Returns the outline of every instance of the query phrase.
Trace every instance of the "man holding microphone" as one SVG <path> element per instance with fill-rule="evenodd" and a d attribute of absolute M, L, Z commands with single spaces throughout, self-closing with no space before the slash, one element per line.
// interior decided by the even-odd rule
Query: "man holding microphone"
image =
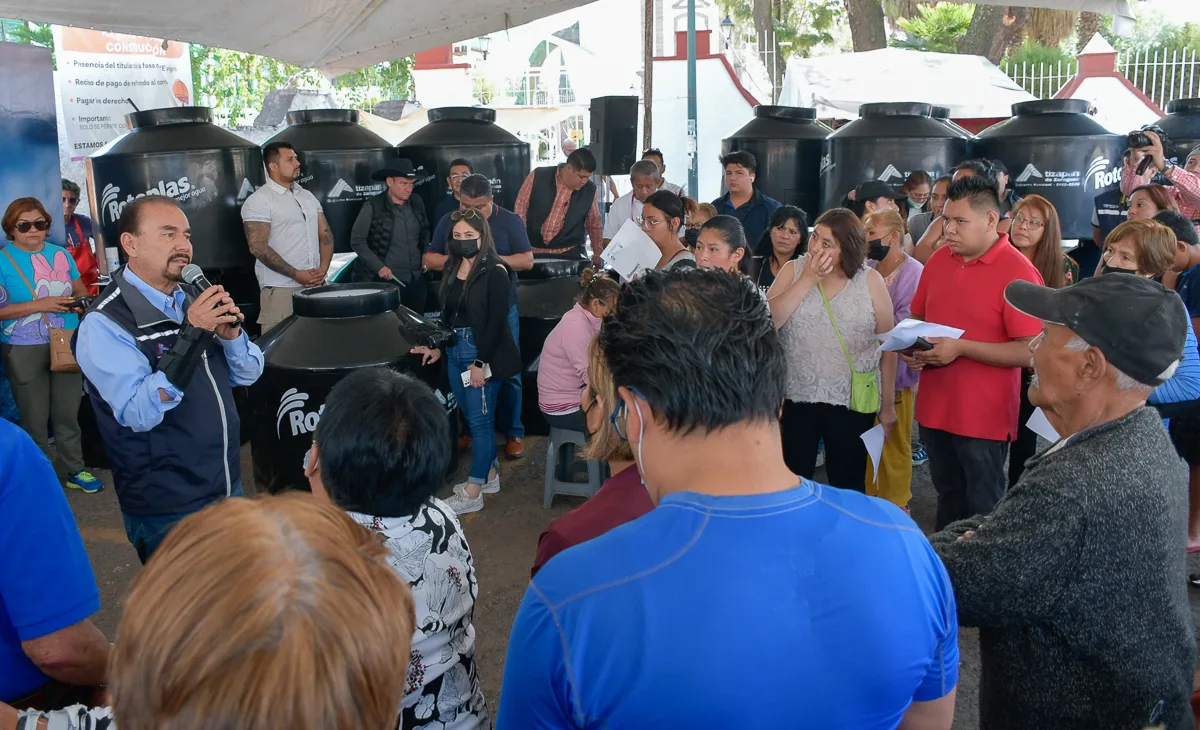
<path fill-rule="evenodd" d="M 242 330 L 241 312 L 222 286 L 202 290 L 182 282 L 182 269 L 192 261 L 189 221 L 171 197 L 147 196 L 127 204 L 119 223 L 120 242 L 129 263 L 112 274 L 112 281 L 85 314 L 77 334 L 76 355 L 112 467 L 113 479 L 128 538 L 144 564 L 174 524 L 188 515 L 228 496 L 241 496 L 239 420 L 231 387 L 253 384 L 263 371 L 264 356 Z"/>

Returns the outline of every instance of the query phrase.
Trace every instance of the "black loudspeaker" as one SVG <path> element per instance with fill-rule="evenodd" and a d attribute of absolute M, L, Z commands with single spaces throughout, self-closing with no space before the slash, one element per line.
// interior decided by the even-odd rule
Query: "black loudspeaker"
<path fill-rule="evenodd" d="M 591 143 L 590 147 L 597 160 L 598 173 L 604 175 L 627 175 L 632 165 L 639 159 L 638 146 L 638 110 L 639 104 L 637 96 L 610 96 L 593 98 L 590 104 Z"/>

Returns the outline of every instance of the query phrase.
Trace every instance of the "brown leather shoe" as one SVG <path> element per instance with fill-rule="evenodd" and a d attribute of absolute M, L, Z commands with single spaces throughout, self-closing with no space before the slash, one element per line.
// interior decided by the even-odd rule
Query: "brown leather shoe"
<path fill-rule="evenodd" d="M 467 451 L 470 449 L 472 442 L 472 437 L 469 435 L 463 435 L 459 437 L 458 444 L 459 451 Z"/>
<path fill-rule="evenodd" d="M 508 459 L 519 459 L 524 457 L 525 452 L 522 438 L 509 437 L 507 440 L 505 450 Z"/>

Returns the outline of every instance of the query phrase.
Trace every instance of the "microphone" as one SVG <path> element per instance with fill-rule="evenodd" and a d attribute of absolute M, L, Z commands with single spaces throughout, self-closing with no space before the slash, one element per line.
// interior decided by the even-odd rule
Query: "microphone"
<path fill-rule="evenodd" d="M 194 264 L 188 264 L 181 270 L 181 277 L 185 282 L 202 290 L 206 290 L 214 286 L 205 276 L 201 268 Z M 235 315 L 236 319 L 235 325 L 240 328 L 245 320 L 239 315 Z"/>

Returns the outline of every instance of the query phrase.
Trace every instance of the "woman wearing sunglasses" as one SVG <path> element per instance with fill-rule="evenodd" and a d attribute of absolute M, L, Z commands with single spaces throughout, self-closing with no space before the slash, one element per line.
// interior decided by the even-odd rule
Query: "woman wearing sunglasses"
<path fill-rule="evenodd" d="M 470 428 L 472 457 L 468 481 L 455 487 L 453 496 L 445 501 L 458 514 L 479 511 L 483 506 L 483 493 L 497 493 L 500 487 L 495 436 L 495 409 L 501 383 L 521 371 L 521 359 L 508 324 L 511 284 L 510 273 L 496 252 L 487 220 L 477 210 L 469 209 L 451 214 L 451 228 L 446 248 L 447 256 L 440 292 L 443 324 L 455 330 L 456 342 L 445 350 L 450 384 Z M 418 345 L 412 352 L 423 356 L 423 363 L 438 362 L 442 352 Z"/>
<path fill-rule="evenodd" d="M 78 372 L 51 372 L 50 329 L 76 329 L 83 306 L 74 299 L 88 294 L 72 256 L 65 249 L 46 241 L 52 218 L 36 198 L 26 197 L 11 202 L 0 222 L 9 244 L 0 250 L 0 351 L 19 411 L 20 425 L 43 450 L 48 450 L 47 421 L 51 423 L 57 452 L 68 475 L 67 486 L 90 494 L 100 491 L 103 484 L 84 469 L 80 430 L 77 417 L 82 393 L 82 375 Z"/>

